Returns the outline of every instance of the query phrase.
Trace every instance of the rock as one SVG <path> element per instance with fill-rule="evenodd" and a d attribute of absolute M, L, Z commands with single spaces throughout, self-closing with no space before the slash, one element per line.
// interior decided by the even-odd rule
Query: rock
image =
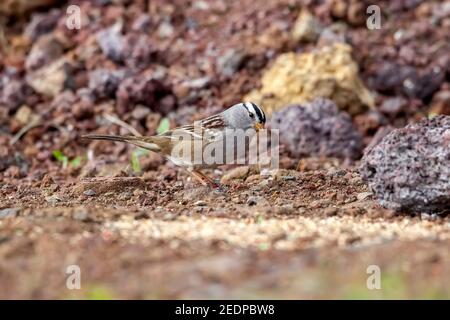
<path fill-rule="evenodd" d="M 133 109 L 132 114 L 131 114 L 133 118 L 137 120 L 141 120 L 146 119 L 146 117 L 150 114 L 151 110 L 146 107 L 139 105 L 135 108 Z"/>
<path fill-rule="evenodd" d="M 315 42 L 319 37 L 322 30 L 322 27 L 319 22 L 307 9 L 301 11 L 293 27 L 292 32 L 292 37 L 294 41 Z"/>
<path fill-rule="evenodd" d="M 397 97 L 389 98 L 388 98 L 384 100 L 378 110 L 383 113 L 394 117 L 400 113 L 406 111 L 407 105 L 408 105 L 408 101 L 404 98 L 400 96 Z"/>
<path fill-rule="evenodd" d="M 434 95 L 430 105 L 429 113 L 432 114 L 437 114 L 450 115 L 450 90 L 442 90 L 434 94 Z"/>
<path fill-rule="evenodd" d="M 262 197 L 254 196 L 250 196 L 249 198 L 248 196 L 246 203 L 248 206 L 252 206 L 256 205 L 262 201 L 263 199 Z"/>
<path fill-rule="evenodd" d="M 52 35 L 47 35 L 39 38 L 33 45 L 30 52 L 27 57 L 25 64 L 26 70 L 35 70 L 61 57 L 63 53 L 63 47 L 61 43 Z"/>
<path fill-rule="evenodd" d="M 238 50 L 233 48 L 228 49 L 221 55 L 217 59 L 217 69 L 222 75 L 226 77 L 230 77 L 234 75 L 238 71 L 241 66 L 245 56 L 244 52 Z"/>
<path fill-rule="evenodd" d="M 0 210 L 0 219 L 2 219 L 8 217 L 13 217 L 17 216 L 17 215 L 20 211 L 20 209 L 18 208 L 5 208 Z"/>
<path fill-rule="evenodd" d="M 61 10 L 57 9 L 53 9 L 46 13 L 33 13 L 30 22 L 26 27 L 23 33 L 32 40 L 34 41 L 42 35 L 51 32 L 56 26 L 61 15 Z"/>
<path fill-rule="evenodd" d="M 245 179 L 248 175 L 250 170 L 248 166 L 240 166 L 231 170 L 222 176 L 221 180 L 222 181 L 220 182 L 225 184 L 232 180 L 239 179 Z"/>
<path fill-rule="evenodd" d="M 359 0 L 349 0 L 351 1 L 343 0 L 330 0 L 331 8 L 331 12 L 334 17 L 342 19 L 354 26 L 362 26 L 366 21 L 367 17 L 366 13 L 366 9 L 372 2 L 364 0 L 363 1 Z"/>
<path fill-rule="evenodd" d="M 360 169 L 361 176 L 383 206 L 397 211 L 412 212 L 437 212 L 450 209 L 450 116 L 437 116 L 432 119 L 409 125 L 404 128 L 394 130 L 383 138 L 379 144 L 365 152 Z"/>
<path fill-rule="evenodd" d="M 129 110 L 134 106 L 140 104 L 149 107 L 153 110 L 166 114 L 175 108 L 177 102 L 171 94 L 171 90 L 160 81 L 154 78 L 150 75 L 138 75 L 140 76 L 130 77 L 121 82 L 116 93 L 118 109 L 119 113 L 124 113 Z M 172 98 L 167 98 L 168 96 L 172 96 Z"/>
<path fill-rule="evenodd" d="M 63 57 L 33 72 L 28 74 L 26 78 L 27 83 L 37 92 L 47 96 L 54 97 L 64 90 L 65 86 L 70 82 L 72 71 L 71 65 L 66 57 Z"/>
<path fill-rule="evenodd" d="M 96 194 L 96 192 L 94 190 L 90 189 L 86 190 L 83 192 L 84 195 L 89 196 L 95 196 Z"/>
<path fill-rule="evenodd" d="M 263 106 L 268 115 L 286 105 L 297 103 L 303 103 L 311 101 L 316 97 L 331 98 L 339 107 L 352 115 L 359 114 L 374 106 L 373 98 L 358 76 L 358 67 L 351 57 L 351 47 L 341 43 L 336 43 L 330 46 L 326 46 L 317 51 L 308 53 L 298 54 L 292 52 L 280 55 L 269 69 L 262 75 L 262 89 L 250 92 L 243 100 L 252 101 Z"/>
<path fill-rule="evenodd" d="M 5 106 L 7 109 L 15 111 L 17 108 L 25 102 L 26 98 L 29 93 L 29 89 L 23 81 L 17 80 L 7 80 L 3 87 L 0 91 L 0 105 Z"/>
<path fill-rule="evenodd" d="M 154 46 L 152 39 L 148 36 L 144 34 L 130 34 L 125 37 L 126 47 L 126 55 L 124 58 L 126 64 L 132 68 L 142 69 L 148 66 L 152 62 L 157 60 L 158 56 L 158 50 Z"/>
<path fill-rule="evenodd" d="M 83 208 L 77 208 L 73 213 L 73 219 L 86 222 L 90 220 L 88 212 Z"/>
<path fill-rule="evenodd" d="M 88 75 L 89 88 L 94 95 L 96 99 L 110 98 L 114 98 L 117 90 L 120 84 L 126 76 L 125 70 L 112 70 L 102 68 L 91 71 Z"/>
<path fill-rule="evenodd" d="M 108 28 L 101 30 L 97 35 L 97 41 L 104 55 L 110 59 L 116 62 L 122 62 L 127 55 L 127 45 L 124 37 L 122 34 L 122 24 L 119 20 L 119 22 Z"/>
<path fill-rule="evenodd" d="M 353 124 L 349 115 L 339 110 L 333 101 L 325 99 L 316 99 L 310 103 L 304 104 L 291 105 L 275 113 L 270 121 L 270 128 L 279 130 L 280 138 L 280 143 L 284 144 L 290 153 L 296 157 L 319 156 L 343 158 L 346 159 L 356 159 L 360 156 L 362 149 L 362 138 Z"/>
<path fill-rule="evenodd" d="M 57 203 L 61 202 L 61 198 L 56 195 L 51 195 L 53 196 L 49 196 L 45 197 L 45 199 L 49 204 L 54 205 L 59 204 Z"/>
<path fill-rule="evenodd" d="M 171 37 L 174 33 L 175 30 L 173 26 L 170 22 L 164 21 L 159 25 L 157 32 L 159 37 L 162 38 L 167 38 Z"/>
<path fill-rule="evenodd" d="M 19 16 L 31 11 L 35 9 L 40 7 L 49 6 L 57 2 L 56 0 L 2 0 L 0 3 L 0 13 L 8 15 L 12 15 Z"/>
<path fill-rule="evenodd" d="M 35 114 L 34 114 L 30 107 L 23 105 L 24 106 L 20 107 L 14 116 L 14 119 L 22 126 L 38 120 L 39 116 Z"/>
<path fill-rule="evenodd" d="M 382 93 L 390 95 L 393 94 L 401 95 L 412 98 L 417 98 L 423 100 L 429 99 L 440 87 L 445 80 L 445 72 L 442 67 L 437 66 L 420 70 L 408 65 L 402 65 L 390 62 L 386 62 L 381 64 L 374 70 L 373 75 L 368 79 L 372 87 Z"/>
<path fill-rule="evenodd" d="M 357 196 L 357 200 L 361 201 L 364 200 L 365 200 L 371 196 L 372 196 L 372 192 L 361 192 L 363 193 L 358 193 Z"/>
<path fill-rule="evenodd" d="M 137 17 L 137 19 L 133 22 L 132 26 L 132 30 L 137 31 L 144 32 L 150 28 L 151 26 L 151 17 L 147 14 L 142 14 Z"/>

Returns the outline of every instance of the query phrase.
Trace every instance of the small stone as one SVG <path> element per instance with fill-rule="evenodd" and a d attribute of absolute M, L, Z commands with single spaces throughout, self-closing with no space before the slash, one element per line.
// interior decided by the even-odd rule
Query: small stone
<path fill-rule="evenodd" d="M 197 201 L 193 204 L 196 206 L 205 206 L 208 204 L 204 201 L 200 200 L 198 201 Z"/>
<path fill-rule="evenodd" d="M 14 119 L 19 123 L 22 125 L 25 125 L 31 122 L 33 118 L 35 118 L 32 111 L 28 106 L 24 105 L 23 106 L 19 108 L 19 109 L 14 116 Z"/>
<path fill-rule="evenodd" d="M 135 31 L 139 31 L 144 32 L 150 28 L 151 24 L 151 17 L 147 14 L 142 14 L 133 22 L 132 27 L 132 29 Z"/>
<path fill-rule="evenodd" d="M 169 22 L 163 22 L 159 25 L 158 30 L 158 36 L 161 38 L 167 38 L 171 37 L 174 33 L 174 29 L 173 25 Z"/>
<path fill-rule="evenodd" d="M 339 210 L 337 209 L 339 208 L 333 207 L 329 207 L 323 210 L 324 215 L 329 217 L 334 216 L 336 216 L 337 215 Z"/>
<path fill-rule="evenodd" d="M 29 92 L 28 92 L 30 88 L 26 86 L 24 82 L 17 80 L 12 80 L 6 79 L 2 82 L 0 78 L 0 105 L 7 107 L 5 109 L 14 110 L 24 103 Z"/>
<path fill-rule="evenodd" d="M 151 112 L 149 108 L 139 105 L 132 111 L 132 117 L 137 120 L 141 120 L 146 118 L 150 113 Z"/>
<path fill-rule="evenodd" d="M 100 68 L 92 71 L 88 73 L 89 82 L 88 86 L 91 91 L 94 95 L 96 99 L 109 98 L 115 98 L 115 94 L 118 87 L 122 80 L 124 80 L 126 73 L 124 70 L 111 70 Z"/>
<path fill-rule="evenodd" d="M 221 179 L 221 183 L 226 183 L 232 180 L 239 179 L 244 179 L 248 176 L 249 172 L 249 167 L 247 166 L 241 166 L 231 170 L 224 175 L 223 175 Z"/>
<path fill-rule="evenodd" d="M 292 204 L 286 204 L 284 205 L 275 207 L 275 213 L 283 215 L 287 215 L 292 213 L 294 212 L 294 208 Z"/>
<path fill-rule="evenodd" d="M 27 57 L 25 64 L 26 70 L 34 70 L 38 69 L 43 66 L 48 64 L 57 59 L 61 57 L 63 53 L 63 47 L 61 43 L 52 35 L 46 35 L 39 38 L 33 45 L 30 52 Z"/>
<path fill-rule="evenodd" d="M 0 219 L 2 219 L 8 217 L 13 217 L 17 216 L 20 211 L 20 209 L 18 208 L 7 208 L 0 210 Z"/>
<path fill-rule="evenodd" d="M 313 42 L 317 40 L 321 32 L 322 28 L 320 24 L 316 18 L 307 10 L 302 10 L 295 23 L 292 32 L 292 38 L 296 41 Z"/>
<path fill-rule="evenodd" d="M 361 192 L 363 193 L 358 193 L 357 195 L 357 199 L 360 201 L 364 200 L 368 198 L 374 194 L 371 192 Z"/>
<path fill-rule="evenodd" d="M 256 205 L 261 201 L 261 197 L 253 196 L 249 196 L 246 202 L 246 203 L 248 206 L 252 206 Z"/>
<path fill-rule="evenodd" d="M 86 210 L 82 209 L 77 209 L 73 214 L 73 219 L 81 221 L 85 221 L 89 220 L 89 216 Z"/>
<path fill-rule="evenodd" d="M 51 32 L 56 26 L 61 15 L 61 10 L 54 8 L 47 12 L 43 13 L 36 12 L 32 14 L 30 23 L 25 27 L 24 34 L 32 40 L 34 41 L 42 35 Z"/>
<path fill-rule="evenodd" d="M 50 204 L 55 205 L 60 202 L 61 202 L 61 199 L 56 195 L 51 195 L 53 196 L 49 196 L 44 199 Z"/>
<path fill-rule="evenodd" d="M 220 73 L 224 76 L 230 77 L 234 75 L 239 69 L 246 55 L 242 52 L 232 48 L 229 48 L 224 54 L 219 56 L 217 60 L 217 67 Z"/>
<path fill-rule="evenodd" d="M 122 24 L 123 23 L 119 22 L 114 25 L 106 29 L 101 30 L 97 35 L 97 41 L 104 55 L 110 59 L 116 62 L 121 62 L 126 56 L 127 51 L 127 47 L 126 42 L 122 33 Z"/>
<path fill-rule="evenodd" d="M 95 196 L 96 194 L 96 193 L 93 189 L 89 189 L 83 192 L 83 194 L 87 196 Z"/>
<path fill-rule="evenodd" d="M 49 64 L 42 67 L 34 72 L 28 74 L 26 78 L 27 83 L 37 92 L 41 94 L 53 97 L 59 94 L 64 89 L 70 78 L 71 73 L 71 66 L 68 60 L 64 57 L 63 57 Z"/>

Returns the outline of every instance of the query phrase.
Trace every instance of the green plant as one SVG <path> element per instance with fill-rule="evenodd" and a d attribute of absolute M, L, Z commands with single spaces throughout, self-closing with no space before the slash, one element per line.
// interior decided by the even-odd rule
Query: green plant
<path fill-rule="evenodd" d="M 53 157 L 59 162 L 63 163 L 62 164 L 63 169 L 66 169 L 68 166 L 69 165 L 73 167 L 78 167 L 80 166 L 83 159 L 82 157 L 78 156 L 70 160 L 69 159 L 63 152 L 59 150 L 56 150 L 52 152 Z"/>
<path fill-rule="evenodd" d="M 141 148 L 137 148 L 132 152 L 131 159 L 131 164 L 133 172 L 137 173 L 137 174 L 141 172 L 140 160 L 139 159 L 140 157 L 148 154 L 149 152 L 148 150 Z"/>
<path fill-rule="evenodd" d="M 161 134 L 169 130 L 170 126 L 170 122 L 168 118 L 162 118 L 158 126 L 157 130 L 156 130 L 158 134 Z"/>

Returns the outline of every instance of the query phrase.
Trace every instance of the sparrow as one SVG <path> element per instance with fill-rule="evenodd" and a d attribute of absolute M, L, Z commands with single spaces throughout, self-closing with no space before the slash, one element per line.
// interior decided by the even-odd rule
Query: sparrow
<path fill-rule="evenodd" d="M 206 118 L 189 125 L 181 126 L 154 136 L 110 135 L 89 134 L 81 137 L 86 139 L 107 140 L 129 143 L 142 148 L 161 154 L 178 166 L 184 168 L 204 185 L 214 188 L 220 187 L 214 180 L 202 173 L 202 169 L 218 167 L 225 164 L 230 164 L 230 160 L 235 163 L 237 159 L 243 157 L 242 153 L 237 152 L 241 146 L 235 144 L 229 145 L 229 141 L 245 141 L 244 149 L 248 151 L 248 142 L 259 130 L 264 128 L 266 117 L 262 108 L 251 102 L 243 102 L 234 105 L 220 113 Z"/>

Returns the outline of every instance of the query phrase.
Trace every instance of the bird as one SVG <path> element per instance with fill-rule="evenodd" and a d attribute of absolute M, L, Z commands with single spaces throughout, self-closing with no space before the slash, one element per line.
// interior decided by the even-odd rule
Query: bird
<path fill-rule="evenodd" d="M 260 130 L 264 128 L 266 121 L 266 116 L 262 108 L 253 102 L 241 102 L 230 107 L 220 113 L 208 117 L 189 125 L 181 126 L 157 135 L 149 136 L 115 135 L 88 134 L 81 137 L 86 139 L 105 140 L 128 143 L 161 154 L 176 165 L 185 169 L 203 185 L 219 189 L 220 185 L 201 171 L 202 169 L 219 167 L 224 164 L 229 164 L 230 160 L 235 162 L 239 158 L 243 156 L 238 149 L 248 151 L 248 141 Z M 240 141 L 246 137 L 245 146 L 240 146 L 230 142 Z M 205 154 L 210 156 L 205 158 Z"/>

